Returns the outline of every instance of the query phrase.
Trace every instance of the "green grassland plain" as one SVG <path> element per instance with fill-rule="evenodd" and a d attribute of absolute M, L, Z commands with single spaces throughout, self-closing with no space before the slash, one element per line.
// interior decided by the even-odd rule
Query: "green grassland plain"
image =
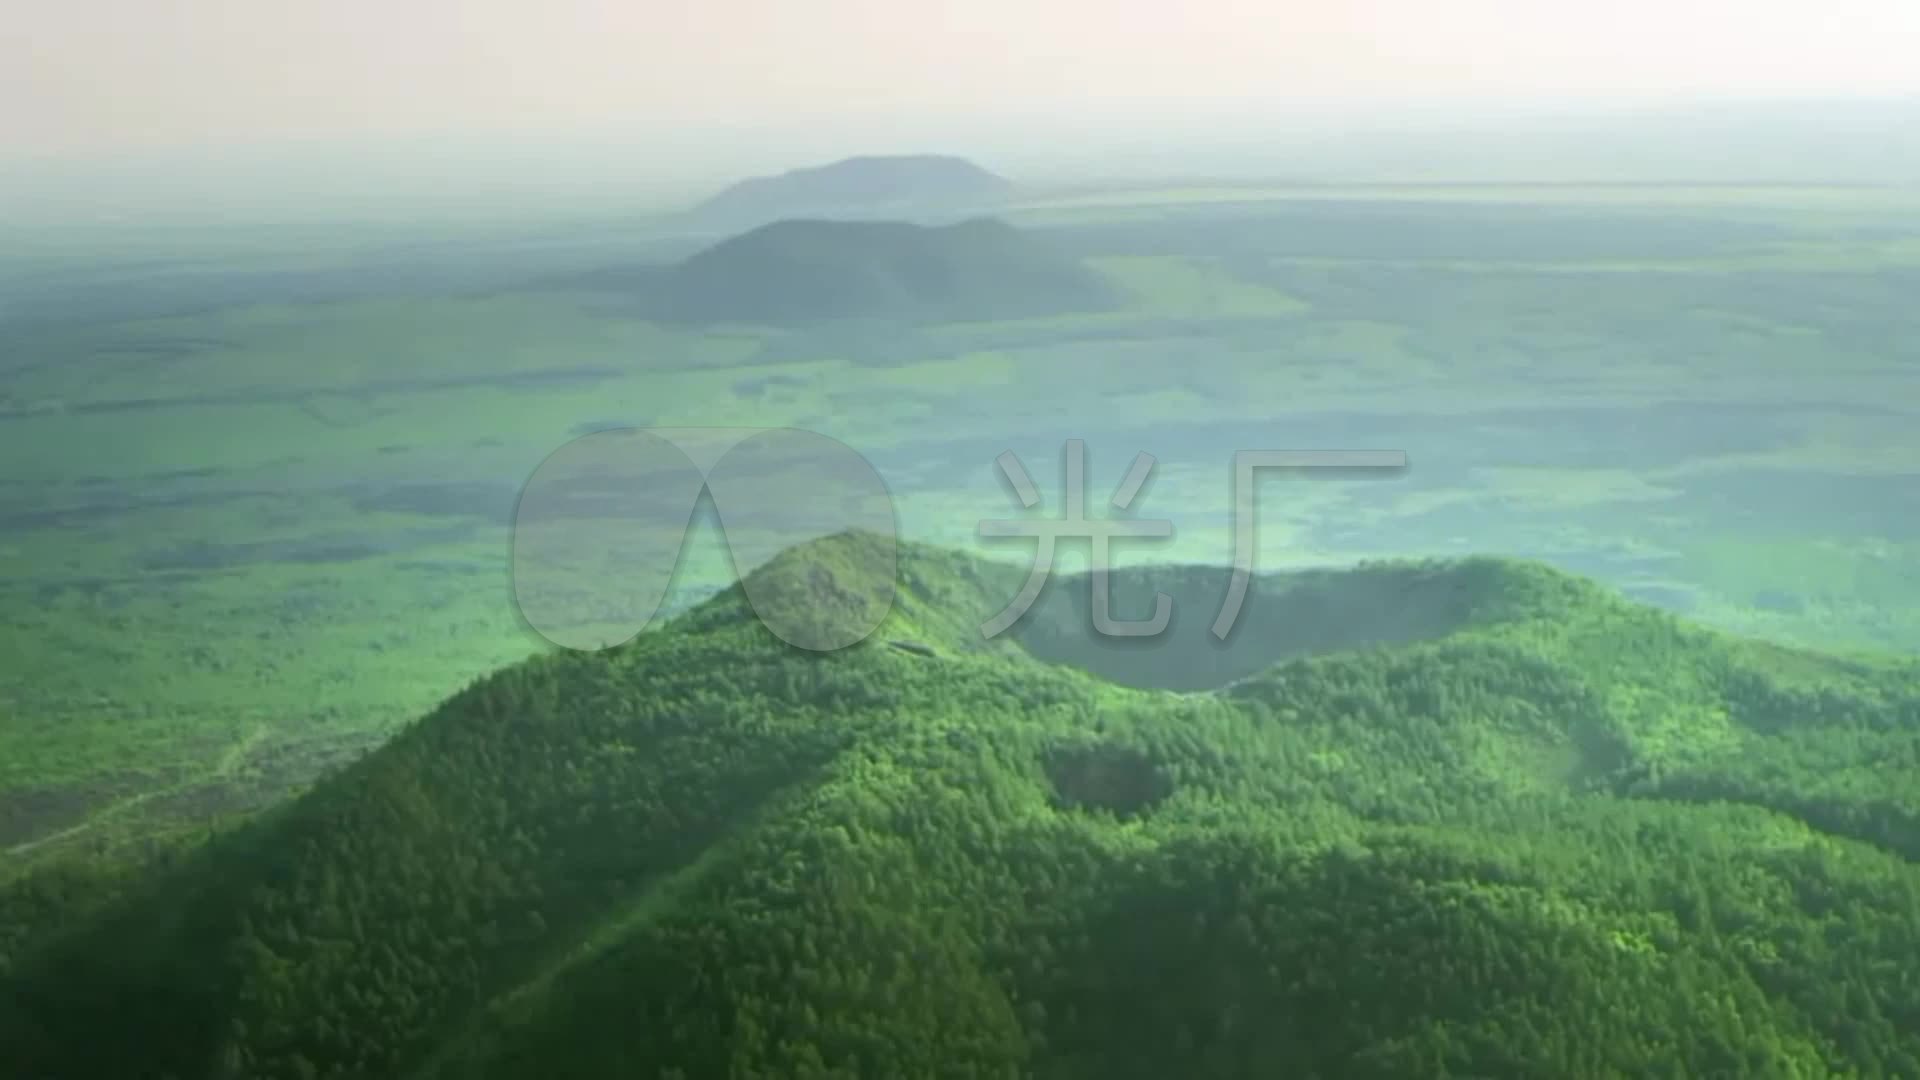
<path fill-rule="evenodd" d="M 50 854 L 183 832 L 264 805 L 371 746 L 479 674 L 546 647 L 515 612 L 507 566 L 514 497 L 540 460 L 578 434 L 618 426 L 798 426 L 834 436 L 869 457 L 892 490 L 903 534 L 1023 560 L 1029 547 L 981 544 L 977 521 L 1016 514 L 992 462 L 1012 449 L 1042 488 L 1041 516 L 1059 514 L 1061 443 L 1087 441 L 1090 513 L 1097 513 L 1137 452 L 1156 456 L 1156 475 L 1131 514 L 1176 522 L 1173 539 L 1124 548 L 1121 560 L 1226 561 L 1232 550 L 1228 471 L 1234 449 L 1401 449 L 1414 466 L 1397 479 L 1262 483 L 1259 565 L 1343 564 L 1375 556 L 1485 552 L 1542 558 L 1715 625 L 1796 644 L 1909 652 L 1920 646 L 1919 322 L 1920 202 L 1878 189 L 1406 189 L 1147 192 L 1030 204 L 1009 215 L 1077 252 L 1134 298 L 1127 311 L 1006 323 L 900 328 L 668 328 L 644 322 L 614 294 L 557 287 L 566 272 L 657 255 L 665 242 L 641 229 L 390 237 L 372 231 L 200 238 L 191 256 L 160 238 L 38 235 L 0 258 L 0 611 L 0 874 Z M 708 519 L 678 582 L 694 597 L 730 574 Z"/>

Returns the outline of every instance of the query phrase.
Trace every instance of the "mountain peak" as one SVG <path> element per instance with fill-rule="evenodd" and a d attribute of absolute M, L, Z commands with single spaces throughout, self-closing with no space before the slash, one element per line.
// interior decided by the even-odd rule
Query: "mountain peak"
<path fill-rule="evenodd" d="M 897 216 L 924 213 L 943 215 L 998 205 L 1012 190 L 1012 183 L 966 159 L 947 154 L 854 156 L 824 165 L 793 169 L 780 174 L 744 179 L 717 194 L 691 212 L 696 220 L 721 226 L 741 227 L 784 218 L 815 216 L 854 218 Z"/>
<path fill-rule="evenodd" d="M 1425 1075 L 1467 1046 L 1458 1073 L 1498 1071 L 1511 1045 L 1584 1075 L 1719 1074 L 1735 1039 L 1764 1039 L 1791 1067 L 1732 1067 L 1748 1075 L 1914 1074 L 1910 1029 L 1869 1010 L 1803 1008 L 1796 982 L 1762 988 L 1746 974 L 1757 942 L 1787 965 L 1824 963 L 1859 973 L 1860 994 L 1911 1011 L 1914 998 L 1895 957 L 1920 950 L 1911 722 L 1920 710 L 1913 670 L 1853 669 L 1816 653 L 1760 655 L 1544 566 L 1503 559 L 1392 562 L 1260 576 L 1228 643 L 1210 636 L 1223 567 L 1153 567 L 1114 573 L 1117 618 L 1164 590 L 1196 608 L 1166 641 L 1123 641 L 1101 655 L 1083 615 L 1089 578 L 1057 580 L 1026 622 L 984 646 L 978 625 L 1014 597 L 1029 568 L 849 530 L 784 549 L 727 593 L 614 652 L 546 655 L 494 674 L 284 808 L 127 892 L 110 911 L 0 966 L 0 1040 L 20 1075 L 520 1077 L 628 1075 L 1097 1076 Z M 870 647 L 825 663 L 751 630 L 747 597 L 832 620 L 892 604 Z M 1195 1032 L 1207 1032 L 1226 1066 L 1194 1069 Z M 1219 680 L 1251 665 L 1263 674 L 1218 694 Z"/>
<path fill-rule="evenodd" d="M 976 218 L 937 227 L 901 221 L 854 221 L 802 218 L 770 222 L 718 243 L 669 269 L 649 296 L 659 318 L 677 322 L 783 325 L 847 320 L 955 322 L 1020 318 L 1109 310 L 1118 303 L 1119 293 L 1107 280 L 1036 237 L 999 220 Z"/>

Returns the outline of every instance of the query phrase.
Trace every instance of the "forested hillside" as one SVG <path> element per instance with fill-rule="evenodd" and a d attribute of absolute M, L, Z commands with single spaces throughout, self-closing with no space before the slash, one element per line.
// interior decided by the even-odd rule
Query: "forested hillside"
<path fill-rule="evenodd" d="M 487 677 L 297 801 L 171 865 L 128 875 L 98 910 L 66 905 L 75 872 L 51 868 L 0 891 L 0 1045 L 21 1077 L 1042 1077 L 1046 1078 L 1920 1076 L 1920 669 L 1909 662 L 1846 659 L 1766 646 L 1706 631 L 1541 565 L 1492 559 L 1374 565 L 1261 579 L 1228 644 L 1206 635 L 1226 574 L 1180 567 L 1116 574 L 1117 617 L 1143 615 L 1156 588 L 1176 594 L 1186 615 L 1159 643 L 1099 641 L 1084 618 L 1086 580 L 1058 581 L 1016 633 L 987 643 L 976 628 L 1013 598 L 1026 570 L 905 545 L 893 615 L 864 645 L 825 655 L 789 649 L 759 625 L 739 587 L 614 651 L 545 656 Z M 760 571 L 752 596 L 831 613 L 817 595 L 872 594 L 883 549 L 852 533 L 791 551 Z"/>
<path fill-rule="evenodd" d="M 635 300 L 650 317 L 672 324 L 744 324 L 791 326 L 850 320 L 880 320 L 902 323 L 995 321 L 1116 310 L 1124 299 L 1118 288 L 1046 240 L 994 219 L 978 218 L 938 227 L 891 221 L 781 220 L 727 239 L 633 285 Z"/>

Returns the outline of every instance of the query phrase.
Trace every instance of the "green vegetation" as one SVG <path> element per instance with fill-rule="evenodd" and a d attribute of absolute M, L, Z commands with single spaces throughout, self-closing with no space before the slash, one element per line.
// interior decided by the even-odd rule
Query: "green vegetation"
<path fill-rule="evenodd" d="M 907 326 L 897 317 L 755 327 L 663 323 L 642 306 L 642 281 L 711 244 L 680 220 L 474 227 L 193 229 L 112 225 L 15 231 L 0 257 L 0 611 L 0 880 L 47 860 L 123 849 L 265 807 L 372 747 L 476 677 L 541 649 L 514 612 L 507 573 L 514 494 L 545 457 L 578 433 L 618 426 L 798 426 L 834 436 L 868 456 L 893 491 L 904 536 L 972 545 L 977 521 L 1013 511 L 991 462 L 1016 449 L 1053 508 L 1061 440 L 1087 439 L 1092 490 L 1103 493 L 1138 450 L 1159 459 L 1138 514 L 1177 522 L 1173 541 L 1119 548 L 1120 559 L 1220 564 L 1232 553 L 1225 470 L 1236 448 L 1364 446 L 1406 449 L 1415 467 L 1393 483 L 1262 483 L 1259 566 L 1348 566 L 1364 558 L 1497 552 L 1545 560 L 1721 629 L 1832 651 L 1920 649 L 1920 523 L 1912 401 L 1920 224 L 1911 199 L 1889 190 L 1582 188 L 1558 185 L 1152 193 L 1130 205 L 1010 214 L 1024 242 L 1112 284 L 1112 310 Z M 690 600 L 732 580 L 709 535 L 697 538 L 682 583 Z M 874 293 L 903 313 L 916 306 L 884 271 Z M 1202 623 L 1218 598 L 1198 595 L 1179 609 Z"/>
<path fill-rule="evenodd" d="M 1920 1073 L 1920 831 L 1920 668 L 1910 661 L 1845 659 L 1725 637 L 1540 564 L 1483 558 L 1264 576 L 1229 643 L 1184 626 L 1122 662 L 1080 620 L 1087 580 L 1058 581 L 1013 635 L 984 642 L 975 628 L 1016 592 L 1025 569 L 908 544 L 893 614 L 866 645 L 826 655 L 787 649 L 753 619 L 746 592 L 830 612 L 829 596 L 871 595 L 887 560 L 872 536 L 846 533 L 782 555 L 749 581 L 608 653 L 545 655 L 490 675 L 297 800 L 196 850 L 118 878 L 100 868 L 73 910 L 74 871 L 43 869 L 0 892 L 0 1041 L 19 1075 L 127 1077 L 1056 1076 L 1899 1076 Z M 1156 588 L 1199 602 L 1221 571 L 1142 568 L 1117 577 L 1117 616 L 1140 612 Z"/>

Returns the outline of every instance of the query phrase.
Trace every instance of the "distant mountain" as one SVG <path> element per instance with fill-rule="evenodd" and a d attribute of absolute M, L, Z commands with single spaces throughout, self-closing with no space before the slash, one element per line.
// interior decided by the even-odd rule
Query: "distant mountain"
<path fill-rule="evenodd" d="M 1121 303 L 1121 293 L 1104 278 L 1035 237 L 994 219 L 974 219 L 946 226 L 925 226 L 896 222 L 796 220 L 773 223 L 722 242 L 666 270 L 639 275 L 599 275 L 598 286 L 631 290 L 649 315 L 666 321 L 700 323 L 728 322 L 782 325 L 853 319 L 907 322 L 996 320 L 1113 309 Z"/>
<path fill-rule="evenodd" d="M 1017 594 L 1028 569 L 850 532 L 789 550 L 715 598 L 610 652 L 545 655 L 479 680 L 376 752 L 286 806 L 84 914 L 74 881 L 40 876 L 0 888 L 0 1045 L 15 1077 L 128 1078 L 1036 1077 L 1040 1080 L 1237 1080 L 1248 1077 L 1920 1076 L 1920 822 L 1920 666 L 1783 649 L 1707 631 L 1541 565 L 1485 558 L 1258 577 L 1227 643 L 1208 633 L 1229 572 L 1176 566 L 1115 573 L 1115 617 L 1143 617 L 1157 590 L 1175 597 L 1165 640 L 1094 637 L 1085 576 L 1056 582 L 1013 633 L 984 641 L 977 628 Z M 788 648 L 759 619 L 870 620 L 891 597 L 891 613 L 867 642 L 830 654 Z"/>
<path fill-rule="evenodd" d="M 823 166 L 793 170 L 779 175 L 747 179 L 731 186 L 690 212 L 691 221 L 712 227 L 738 229 L 790 218 L 907 218 L 925 214 L 973 213 L 996 208 L 1013 190 L 1012 183 L 962 158 L 934 155 L 854 157 Z"/>

